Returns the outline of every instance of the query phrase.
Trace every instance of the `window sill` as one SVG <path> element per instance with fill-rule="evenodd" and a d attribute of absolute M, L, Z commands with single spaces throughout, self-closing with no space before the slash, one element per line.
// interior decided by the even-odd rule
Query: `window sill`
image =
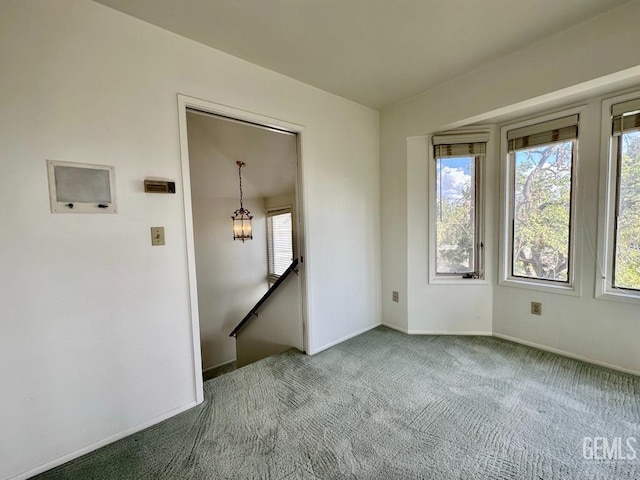
<path fill-rule="evenodd" d="M 488 281 L 485 279 L 466 279 L 459 277 L 452 277 L 448 278 L 438 277 L 431 277 L 429 281 L 430 284 L 439 285 L 488 285 Z"/>
<path fill-rule="evenodd" d="M 552 284 L 545 282 L 530 280 L 523 280 L 511 278 L 499 280 L 499 285 L 502 286 L 513 287 L 539 291 L 549 293 L 574 296 L 581 296 L 580 288 L 574 285 L 566 285 Z"/>
<path fill-rule="evenodd" d="M 640 291 L 636 294 L 623 292 L 616 289 L 608 289 L 603 292 L 596 295 L 596 299 L 603 300 L 625 303 L 632 304 L 640 305 Z"/>

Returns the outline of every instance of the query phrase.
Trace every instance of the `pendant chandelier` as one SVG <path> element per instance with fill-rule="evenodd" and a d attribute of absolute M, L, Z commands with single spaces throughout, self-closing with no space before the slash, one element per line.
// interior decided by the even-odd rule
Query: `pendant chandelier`
<path fill-rule="evenodd" d="M 234 211 L 232 218 L 233 222 L 233 236 L 234 240 L 241 240 L 243 243 L 247 240 L 252 239 L 252 226 L 251 222 L 253 217 L 248 210 L 244 208 L 243 203 L 242 176 L 241 169 L 247 165 L 241 161 L 237 161 L 239 178 L 240 208 Z"/>

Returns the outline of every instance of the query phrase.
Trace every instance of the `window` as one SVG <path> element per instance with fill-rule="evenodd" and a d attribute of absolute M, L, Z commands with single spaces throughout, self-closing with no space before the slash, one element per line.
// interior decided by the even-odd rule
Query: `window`
<path fill-rule="evenodd" d="M 607 198 L 608 210 L 605 223 L 606 233 L 605 271 L 603 275 L 605 284 L 604 290 L 614 294 L 636 296 L 640 297 L 640 98 L 620 103 L 613 104 L 603 117 L 609 121 L 609 145 Z"/>
<path fill-rule="evenodd" d="M 267 210 L 267 246 L 268 268 L 269 283 L 272 284 L 279 278 L 290 265 L 293 259 L 293 242 L 292 219 L 292 212 L 291 207 Z"/>
<path fill-rule="evenodd" d="M 578 130 L 578 114 L 508 130 L 506 134 L 508 155 L 506 172 L 507 198 L 506 239 L 505 243 L 506 269 L 503 279 L 550 286 L 554 285 L 572 289 L 574 276 L 573 253 L 575 179 Z"/>
<path fill-rule="evenodd" d="M 433 212 L 435 232 L 433 240 L 434 248 L 432 273 L 436 278 L 457 277 L 469 279 L 482 279 L 484 274 L 482 265 L 483 257 L 483 249 L 481 215 L 481 195 L 482 161 L 486 153 L 486 145 L 488 134 L 468 134 L 437 135 L 433 137 L 435 166 L 434 185 L 435 196 Z"/>

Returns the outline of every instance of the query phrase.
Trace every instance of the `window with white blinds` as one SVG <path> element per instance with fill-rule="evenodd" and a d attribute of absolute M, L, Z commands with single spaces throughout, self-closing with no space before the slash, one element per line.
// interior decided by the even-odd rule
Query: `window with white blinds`
<path fill-rule="evenodd" d="M 267 211 L 267 241 L 268 271 L 270 284 L 275 282 L 290 265 L 293 259 L 293 243 L 292 220 L 292 213 L 291 208 L 282 208 Z"/>

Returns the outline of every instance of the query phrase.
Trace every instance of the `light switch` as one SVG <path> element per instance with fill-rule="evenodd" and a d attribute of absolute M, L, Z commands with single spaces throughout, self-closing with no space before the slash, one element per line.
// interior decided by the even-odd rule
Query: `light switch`
<path fill-rule="evenodd" d="M 165 236 L 164 227 L 151 227 L 152 246 L 158 246 L 165 245 Z"/>

